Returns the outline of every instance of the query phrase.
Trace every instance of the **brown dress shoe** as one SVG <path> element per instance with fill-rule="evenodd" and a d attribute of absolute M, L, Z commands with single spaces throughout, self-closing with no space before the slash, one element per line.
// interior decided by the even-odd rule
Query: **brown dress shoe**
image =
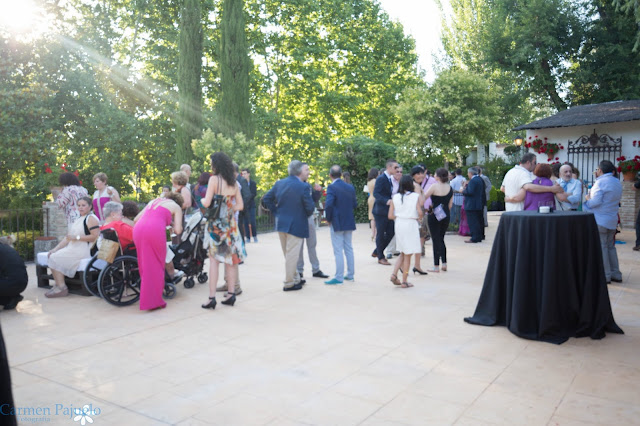
<path fill-rule="evenodd" d="M 380 259 L 379 258 L 378 263 L 382 265 L 386 265 L 390 266 L 391 265 L 387 260 L 383 258 L 384 259 Z"/>

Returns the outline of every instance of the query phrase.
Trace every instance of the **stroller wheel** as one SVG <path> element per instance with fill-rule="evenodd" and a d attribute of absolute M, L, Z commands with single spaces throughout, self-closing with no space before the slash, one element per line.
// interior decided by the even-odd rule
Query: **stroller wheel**
<path fill-rule="evenodd" d="M 199 283 L 202 284 L 208 281 L 208 277 L 207 273 L 203 273 L 199 275 L 198 276 L 197 278 Z"/>
<path fill-rule="evenodd" d="M 174 284 L 165 282 L 165 285 L 163 293 L 163 297 L 167 299 L 171 299 L 175 297 L 176 291 L 176 287 Z"/>
<path fill-rule="evenodd" d="M 195 284 L 193 278 L 189 278 L 184 281 L 184 287 L 188 289 L 193 288 Z"/>

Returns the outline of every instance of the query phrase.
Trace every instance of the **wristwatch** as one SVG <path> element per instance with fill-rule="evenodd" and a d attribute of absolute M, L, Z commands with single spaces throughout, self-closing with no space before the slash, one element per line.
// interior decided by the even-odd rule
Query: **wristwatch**
<path fill-rule="evenodd" d="M 76 241 L 77 239 L 79 241 L 80 239 L 80 235 L 77 235 L 76 237 Z"/>

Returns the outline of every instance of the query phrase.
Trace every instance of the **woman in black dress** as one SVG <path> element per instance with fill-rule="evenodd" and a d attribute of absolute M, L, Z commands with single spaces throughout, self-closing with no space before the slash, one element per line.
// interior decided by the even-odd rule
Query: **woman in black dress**
<path fill-rule="evenodd" d="M 444 237 L 449 225 L 450 219 L 450 212 L 453 201 L 453 191 L 449 183 L 449 172 L 444 168 L 438 168 L 435 173 L 436 183 L 430 187 L 425 195 L 426 198 L 431 198 L 432 202 L 432 206 L 428 218 L 428 223 L 431 235 L 434 258 L 434 267 L 428 271 L 433 272 L 447 271 L 447 266 L 446 247 L 444 243 Z"/>

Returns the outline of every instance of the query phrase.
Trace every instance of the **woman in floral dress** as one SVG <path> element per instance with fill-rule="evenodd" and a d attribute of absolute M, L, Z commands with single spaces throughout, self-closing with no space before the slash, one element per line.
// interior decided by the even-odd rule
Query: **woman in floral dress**
<path fill-rule="evenodd" d="M 81 215 L 78 210 L 77 201 L 82 198 L 88 196 L 88 192 L 85 188 L 81 186 L 80 182 L 77 176 L 70 172 L 60 174 L 59 179 L 59 184 L 64 187 L 61 192 L 57 197 L 56 202 L 59 208 L 63 210 L 67 220 L 69 231 L 73 224 Z"/>
<path fill-rule="evenodd" d="M 209 279 L 210 295 L 208 303 L 201 305 L 206 309 L 215 309 L 216 303 L 215 297 L 220 263 L 225 264 L 228 289 L 227 298 L 220 303 L 233 306 L 236 300 L 235 289 L 237 278 L 238 264 L 243 261 L 246 255 L 237 223 L 235 212 L 242 210 L 244 206 L 239 186 L 236 181 L 232 161 L 225 153 L 217 152 L 211 155 L 212 175 L 209 179 L 206 195 L 201 201 L 204 208 L 209 208 L 215 195 L 223 195 L 223 200 L 219 214 L 215 217 L 209 218 L 207 228 L 211 238 L 209 252 L 210 268 Z"/>

